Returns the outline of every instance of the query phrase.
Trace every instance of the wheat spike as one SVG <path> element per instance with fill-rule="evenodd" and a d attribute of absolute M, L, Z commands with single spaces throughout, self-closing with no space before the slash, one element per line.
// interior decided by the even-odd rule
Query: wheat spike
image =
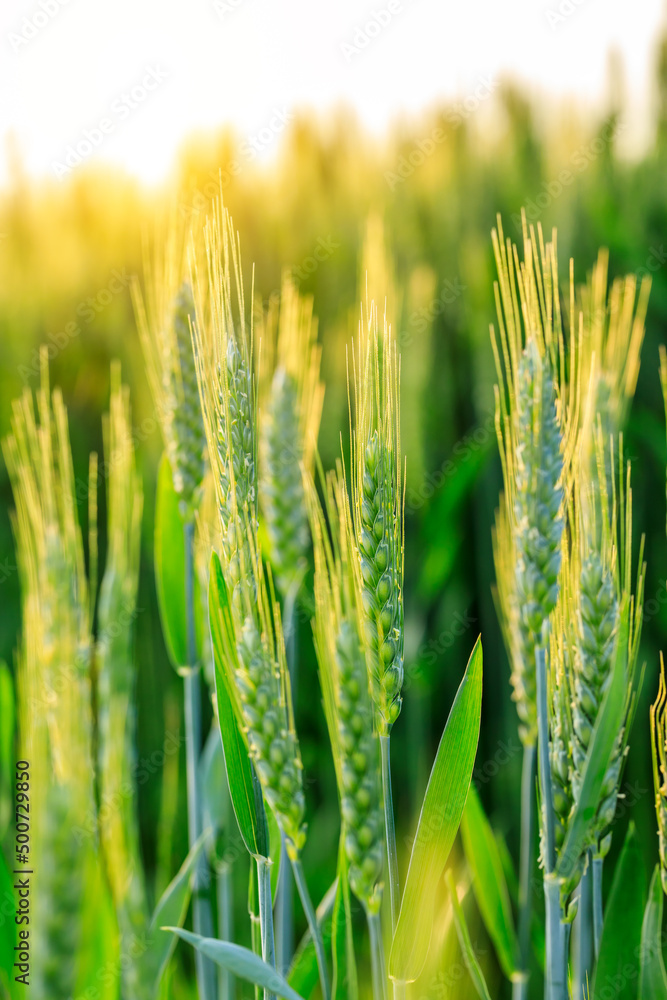
<path fill-rule="evenodd" d="M 319 377 L 321 351 L 317 344 L 317 325 L 312 313 L 312 300 L 300 296 L 289 274 L 285 274 L 282 283 L 279 311 L 275 299 L 271 302 L 259 336 L 265 373 L 260 385 L 260 422 L 262 429 L 260 500 L 269 542 L 269 551 L 278 586 L 284 597 L 299 586 L 306 569 L 310 538 L 301 467 L 310 470 L 319 427 L 324 389 Z"/>
<path fill-rule="evenodd" d="M 67 416 L 60 392 L 49 390 L 47 353 L 42 351 L 41 384 L 35 406 L 28 390 L 13 406 L 12 433 L 3 443 L 16 505 L 14 527 L 21 586 L 23 635 L 19 664 L 18 685 L 21 714 L 21 756 L 30 761 L 32 801 L 41 803 L 43 821 L 32 827 L 31 867 L 42 874 L 34 886 L 35 923 L 38 936 L 32 970 L 37 998 L 66 1000 L 76 991 L 76 956 L 81 934 L 84 884 L 96 862 L 95 824 L 81 844 L 74 830 L 88 830 L 96 814 L 93 786 L 91 685 L 90 676 L 92 653 L 91 616 L 92 610 L 84 564 L 82 536 L 77 519 L 77 494 L 68 435 Z M 92 462 L 88 493 L 94 492 L 96 465 Z"/>
<path fill-rule="evenodd" d="M 177 221 L 176 213 L 172 213 L 166 231 L 157 233 L 152 256 L 145 254 L 146 289 L 145 302 L 137 279 L 132 284 L 133 300 L 152 393 L 172 474 L 175 492 L 179 495 L 184 519 L 191 520 L 194 516 L 205 469 L 206 440 L 197 385 L 191 330 L 195 310 L 191 286 L 188 280 L 184 233 Z"/>
<path fill-rule="evenodd" d="M 344 845 L 349 865 L 350 886 L 369 913 L 377 913 L 381 903 L 384 823 L 381 792 L 379 743 L 375 727 L 369 672 L 361 636 L 364 616 L 360 598 L 362 590 L 358 564 L 353 556 L 354 546 L 349 504 L 341 470 L 329 477 L 326 489 L 331 539 L 312 481 L 309 487 L 309 505 L 315 553 L 315 585 L 316 611 L 313 627 L 326 715 L 334 756 L 343 822 Z"/>
<path fill-rule="evenodd" d="M 378 717 L 378 729 L 381 735 L 387 735 L 400 712 L 403 677 L 403 513 L 404 503 L 400 449 L 399 362 L 396 346 L 386 319 L 380 331 L 376 308 L 372 302 L 365 321 L 362 316 L 358 346 L 358 360 L 354 357 L 354 413 L 352 479 L 354 529 L 363 585 L 363 604 L 365 615 L 364 638 L 371 652 L 373 697 Z"/>
<path fill-rule="evenodd" d="M 193 241 L 190 253 L 196 312 L 194 335 L 197 375 L 210 461 L 215 485 L 222 544 L 221 551 L 224 572 L 238 624 L 242 627 L 246 606 L 255 602 L 255 569 L 253 565 L 258 550 L 257 425 L 256 379 L 253 369 L 253 332 L 246 330 L 244 297 L 239 248 L 232 221 L 219 198 L 203 230 L 203 248 Z"/>

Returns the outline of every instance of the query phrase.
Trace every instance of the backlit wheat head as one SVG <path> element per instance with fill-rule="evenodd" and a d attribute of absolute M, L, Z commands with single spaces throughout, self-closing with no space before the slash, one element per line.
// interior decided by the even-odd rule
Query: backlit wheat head
<path fill-rule="evenodd" d="M 265 796 L 285 836 L 289 853 L 296 858 L 305 841 L 305 806 L 301 762 L 294 722 L 280 613 L 258 549 L 257 488 L 257 421 L 256 382 L 252 365 L 252 330 L 247 334 L 239 249 L 228 212 L 218 199 L 204 230 L 205 275 L 192 255 L 196 304 L 195 343 L 198 381 L 204 415 L 211 468 L 214 479 L 221 536 L 221 562 L 232 611 L 230 626 L 225 632 L 226 654 L 234 669 L 236 709 L 243 726 L 249 749 Z"/>
<path fill-rule="evenodd" d="M 77 515 L 77 493 L 69 442 L 67 416 L 60 392 L 49 389 L 47 351 L 42 351 L 41 385 L 34 404 L 30 391 L 14 403 L 11 435 L 3 443 L 16 505 L 14 525 L 22 593 L 23 645 L 19 661 L 18 683 L 21 702 L 22 756 L 30 761 L 32 799 L 40 804 L 41 822 L 32 825 L 32 867 L 41 874 L 35 886 L 34 921 L 36 935 L 31 984 L 37 998 L 64 998 L 74 995 L 77 951 L 81 937 L 84 882 L 95 844 L 90 840 L 82 847 L 73 832 L 96 814 L 93 787 L 91 684 L 92 637 L 91 626 L 92 610 L 84 563 L 83 546 Z M 92 462 L 90 481 L 84 485 L 94 520 L 96 465 Z M 94 562 L 94 532 L 91 532 L 91 562 Z"/>
<path fill-rule="evenodd" d="M 259 335 L 262 377 L 260 401 L 261 449 L 260 503 L 269 542 L 269 551 L 277 583 L 284 596 L 299 585 L 306 568 L 310 537 L 301 466 L 310 471 L 319 428 L 324 388 L 319 377 L 321 352 L 317 342 L 317 325 L 312 312 L 312 301 L 300 295 L 288 273 L 283 277 L 279 306 L 276 299 L 271 301 Z"/>
<path fill-rule="evenodd" d="M 212 214 L 206 221 L 203 236 L 203 251 L 193 242 L 191 256 L 196 306 L 195 340 L 197 375 L 211 466 L 215 485 L 222 543 L 221 559 L 234 610 L 240 622 L 244 619 L 246 606 L 254 600 L 258 521 L 257 451 L 257 386 L 253 366 L 252 326 L 247 331 L 239 246 L 228 211 L 219 199 L 214 202 Z"/>
<path fill-rule="evenodd" d="M 136 794 L 134 786 L 136 729 L 134 708 L 135 676 L 133 637 L 139 573 L 140 535 L 143 500 L 141 479 L 136 468 L 128 390 L 120 384 L 120 367 L 116 364 L 111 368 L 111 390 L 110 411 L 104 422 L 105 466 L 107 477 L 108 538 L 105 574 L 102 581 L 98 610 L 98 733 L 100 785 L 100 831 L 107 872 L 119 926 L 123 985 L 128 994 L 140 1000 L 149 1000 L 153 996 L 158 969 L 150 970 L 132 946 L 147 931 L 149 916 L 141 853 Z"/>
<path fill-rule="evenodd" d="M 504 494 L 496 521 L 494 544 L 497 584 L 496 598 L 512 668 L 512 680 L 523 742 L 535 743 L 537 727 L 536 704 L 535 649 L 542 639 L 542 628 L 557 603 L 563 528 L 563 509 L 568 487 L 568 471 L 574 443 L 568 393 L 562 369 L 563 339 L 558 292 L 558 277 L 555 241 L 544 246 L 541 231 L 524 230 L 524 260 L 520 263 L 516 247 L 504 242 L 500 223 L 493 236 L 499 280 L 495 288 L 499 331 L 491 330 L 498 380 L 496 391 L 496 422 L 504 481 Z"/>
<path fill-rule="evenodd" d="M 372 688 L 380 735 L 387 735 L 400 712 L 403 677 L 403 560 L 404 546 L 403 523 L 404 498 L 400 448 L 400 417 L 399 402 L 400 362 L 390 327 L 386 321 L 380 326 L 375 305 L 371 303 L 366 316 L 362 317 L 358 342 L 353 357 L 354 416 L 352 434 L 352 505 L 354 529 L 361 571 L 365 620 L 364 635 L 370 651 L 372 667 Z"/>
<path fill-rule="evenodd" d="M 363 643 L 364 613 L 361 604 L 362 583 L 355 551 L 349 503 L 341 470 L 337 475 L 330 474 L 326 484 L 330 534 L 312 483 L 310 490 L 310 507 L 315 557 L 315 607 L 314 634 L 326 715 L 334 757 L 344 828 L 343 832 L 351 888 L 369 913 L 378 913 L 381 901 L 381 880 L 384 850 L 384 824 L 380 775 L 380 754 L 367 661 Z"/>
<path fill-rule="evenodd" d="M 195 308 L 187 268 L 185 236 L 173 212 L 165 231 L 156 233 L 153 254 L 146 254 L 145 264 L 146 286 L 144 299 L 137 280 L 133 281 L 132 294 L 152 393 L 172 474 L 175 491 L 180 496 L 183 515 L 188 521 L 193 518 L 205 469 L 206 442 L 198 392 L 191 329 Z"/>

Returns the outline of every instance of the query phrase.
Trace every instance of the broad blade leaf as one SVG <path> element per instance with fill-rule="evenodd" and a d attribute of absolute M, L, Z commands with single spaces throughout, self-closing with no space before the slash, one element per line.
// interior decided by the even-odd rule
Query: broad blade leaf
<path fill-rule="evenodd" d="M 81 902 L 80 919 L 80 936 L 77 947 L 77 979 L 73 997 L 82 997 L 94 990 L 96 1000 L 114 1000 L 118 995 L 118 979 L 107 974 L 110 969 L 119 969 L 120 953 L 117 920 L 111 891 L 98 854 L 89 846 L 85 851 L 85 875 L 84 882 L 86 889 Z"/>
<path fill-rule="evenodd" d="M 627 601 L 621 613 L 621 623 L 611 681 L 603 702 L 594 730 L 586 760 L 581 791 L 556 867 L 557 877 L 567 880 L 573 875 L 582 853 L 586 846 L 591 825 L 596 816 L 604 780 L 611 757 L 622 729 L 626 706 L 627 684 L 628 610 Z"/>
<path fill-rule="evenodd" d="M 446 724 L 427 786 L 414 842 L 396 930 L 389 959 L 389 975 L 393 980 L 414 981 L 422 971 L 429 949 L 433 920 L 435 895 L 459 826 L 468 793 L 479 738 L 482 689 L 482 645 L 478 637 Z"/>
<path fill-rule="evenodd" d="M 238 977 L 268 990 L 287 1000 L 303 1000 L 277 971 L 263 961 L 260 957 L 250 950 L 235 944 L 202 937 L 185 930 L 174 927 L 165 927 L 162 929 L 171 931 L 196 948 L 203 954 L 221 967 L 231 972 Z"/>
<path fill-rule="evenodd" d="M 266 817 L 249 756 L 248 747 L 242 731 L 238 714 L 233 672 L 233 665 L 230 661 L 230 655 L 235 646 L 228 594 L 219 557 L 214 550 L 211 560 L 209 580 L 209 618 L 215 670 L 215 690 L 221 736 L 230 796 L 240 832 L 249 853 L 254 856 L 269 857 L 268 834 Z"/>
<path fill-rule="evenodd" d="M 661 883 L 659 866 L 656 865 L 651 882 L 648 901 L 645 909 L 642 927 L 640 965 L 640 975 L 638 1000 L 665 1000 L 667 996 L 667 978 L 662 951 L 663 893 Z"/>
<path fill-rule="evenodd" d="M 497 844 L 494 834 L 482 806 L 474 784 L 471 786 L 462 820 L 461 831 L 467 862 L 473 877 L 473 891 L 486 928 L 493 943 L 501 966 L 506 977 L 511 979 L 515 971 L 515 957 L 518 949 L 509 893 Z"/>
<path fill-rule="evenodd" d="M 164 973 L 175 947 L 175 939 L 162 931 L 163 924 L 180 925 L 185 918 L 189 902 L 191 887 L 191 879 L 197 860 L 205 842 L 205 833 L 192 847 L 179 871 L 164 892 L 157 905 L 150 924 L 147 939 L 147 948 L 142 957 L 147 962 L 158 984 Z"/>
<path fill-rule="evenodd" d="M 646 894 L 646 877 L 641 848 L 634 825 L 631 823 L 617 864 L 604 922 L 599 954 L 592 993 L 593 1000 L 604 1000 L 611 995 L 617 1000 L 636 1000 L 640 969 L 641 934 Z"/>
<path fill-rule="evenodd" d="M 459 902 L 455 883 L 450 870 L 445 874 L 450 893 L 453 910 L 453 916 L 459 942 L 465 963 L 478 995 L 484 1000 L 491 1000 L 485 978 L 474 951 L 463 912 Z"/>

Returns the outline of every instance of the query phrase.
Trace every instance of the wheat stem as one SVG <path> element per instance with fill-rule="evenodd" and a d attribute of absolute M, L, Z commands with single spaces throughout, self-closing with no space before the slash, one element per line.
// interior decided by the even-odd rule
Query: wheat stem
<path fill-rule="evenodd" d="M 326 963 L 326 957 L 321 930 L 309 893 L 301 862 L 295 855 L 291 860 L 293 874 L 311 935 L 316 954 L 322 993 L 324 1000 L 331 1000 L 331 988 Z"/>
<path fill-rule="evenodd" d="M 535 651 L 536 671 L 537 715 L 540 791 L 544 829 L 544 885 L 546 916 L 546 983 L 545 994 L 546 1000 L 567 1000 L 566 984 L 563 977 L 564 963 L 561 918 L 560 887 L 554 872 L 556 860 L 555 839 L 555 820 L 552 799 L 552 787 L 549 743 L 546 661 L 544 642 Z"/>
<path fill-rule="evenodd" d="M 545 1000 L 568 1000 L 566 969 L 564 926 L 561 920 L 560 886 L 553 873 L 544 877 L 546 929 L 545 936 L 546 953 L 545 978 Z"/>
<path fill-rule="evenodd" d="M 513 1000 L 527 1000 L 531 940 L 530 936 L 531 922 L 531 882 L 535 833 L 536 800 L 535 789 L 537 756 L 535 743 L 525 743 L 523 750 L 521 797 L 521 831 L 520 854 L 518 964 L 519 977 L 513 982 Z"/>
<path fill-rule="evenodd" d="M 592 972 L 592 957 L 593 949 L 592 926 L 592 912 L 591 873 L 589 860 L 589 865 L 580 882 L 580 890 L 578 906 L 574 929 L 575 933 L 574 950 L 574 998 L 583 998 Z"/>
<path fill-rule="evenodd" d="M 392 934 L 395 930 L 397 919 L 400 893 L 394 816 L 391 779 L 390 744 L 390 734 L 380 736 L 382 782 L 384 810 L 390 901 Z"/>
<path fill-rule="evenodd" d="M 191 850 L 200 837 L 202 830 L 201 798 L 198 781 L 198 768 L 201 743 L 201 700 L 200 677 L 197 660 L 194 619 L 194 523 L 191 519 L 184 525 L 185 562 L 186 632 L 189 670 L 184 679 L 186 743 L 186 762 L 189 846 Z M 196 865 L 193 887 L 193 920 L 195 933 L 207 937 L 213 937 L 213 924 L 210 902 L 204 894 L 206 882 L 206 863 L 205 856 L 202 852 Z M 195 955 L 198 987 L 202 1000 L 215 1000 L 215 966 L 197 950 Z"/>
<path fill-rule="evenodd" d="M 273 917 L 271 894 L 270 863 L 265 857 L 257 856 L 256 861 L 257 865 L 259 908 L 262 945 L 262 959 L 274 969 L 276 964 Z M 266 1000 L 275 1000 L 275 995 L 266 988 L 264 994 Z"/>
<path fill-rule="evenodd" d="M 258 911 L 258 904 L 257 899 L 258 891 L 258 887 L 257 867 L 251 864 L 249 870 L 248 911 L 250 919 L 251 931 L 251 947 L 254 954 L 262 956 L 262 940 L 260 918 Z M 260 1000 L 260 987 L 255 983 L 254 992 L 255 1000 Z"/>
<path fill-rule="evenodd" d="M 595 953 L 596 959 L 599 954 L 603 925 L 602 879 L 604 859 L 601 857 L 594 857 L 592 865 L 593 879 L 593 916 Z"/>
<path fill-rule="evenodd" d="M 216 892 L 217 900 L 218 926 L 219 939 L 232 942 L 234 938 L 233 886 L 232 871 L 230 864 L 223 863 L 218 867 Z M 233 1000 L 235 993 L 235 983 L 234 976 L 226 970 L 221 968 L 218 975 L 218 990 L 221 1000 Z"/>
<path fill-rule="evenodd" d="M 278 970 L 284 975 L 288 972 L 294 952 L 293 908 L 293 882 L 284 835 L 281 840 L 280 871 L 280 878 L 276 896 L 276 945 Z M 294 597 L 290 595 L 284 601 L 284 630 L 287 661 L 293 702 L 296 698 L 298 654 L 295 607 Z"/>
<path fill-rule="evenodd" d="M 370 937 L 373 992 L 373 1000 L 387 1000 L 385 964 L 382 935 L 381 920 L 379 912 L 372 912 L 367 910 L 367 919 Z"/>

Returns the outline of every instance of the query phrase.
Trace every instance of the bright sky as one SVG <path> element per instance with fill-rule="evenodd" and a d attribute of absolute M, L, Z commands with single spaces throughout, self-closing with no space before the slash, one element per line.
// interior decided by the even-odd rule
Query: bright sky
<path fill-rule="evenodd" d="M 179 142 L 191 131 L 231 122 L 242 137 L 255 138 L 261 149 L 276 145 L 267 136 L 283 131 L 279 113 L 304 106 L 326 111 L 342 101 L 354 107 L 366 126 L 379 133 L 400 112 L 419 112 L 440 97 L 465 98 L 486 81 L 507 72 L 548 94 L 573 95 L 588 106 L 600 105 L 605 91 L 609 51 L 613 47 L 622 55 L 631 122 L 645 126 L 650 80 L 660 28 L 666 15 L 665 0 L 441 0 L 281 0 L 3 0 L 0 9 L 0 182 L 8 176 L 4 137 L 11 132 L 30 174 L 53 174 L 70 146 L 98 140 L 93 154 L 121 164 L 147 181 L 167 174 Z"/>

